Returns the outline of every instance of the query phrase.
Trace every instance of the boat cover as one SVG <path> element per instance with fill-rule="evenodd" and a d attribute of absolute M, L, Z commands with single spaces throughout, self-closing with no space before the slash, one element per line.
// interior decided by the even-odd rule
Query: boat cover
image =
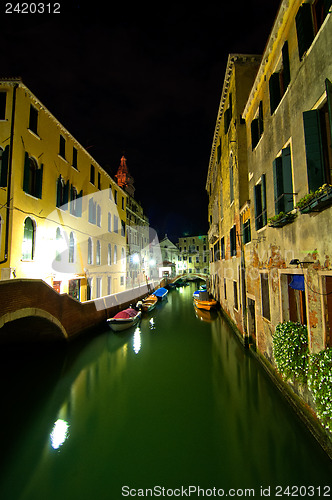
<path fill-rule="evenodd" d="M 158 297 L 162 297 L 164 294 L 168 292 L 167 289 L 166 289 L 162 287 L 162 288 L 157 289 L 154 293 L 154 295 Z"/>
<path fill-rule="evenodd" d="M 126 319 L 135 317 L 137 314 L 139 312 L 132 308 L 128 308 L 128 309 L 123 310 L 118 313 L 114 316 L 114 318 L 119 319 Z"/>
<path fill-rule="evenodd" d="M 199 300 L 202 301 L 209 301 L 209 293 L 206 291 L 199 291 Z"/>

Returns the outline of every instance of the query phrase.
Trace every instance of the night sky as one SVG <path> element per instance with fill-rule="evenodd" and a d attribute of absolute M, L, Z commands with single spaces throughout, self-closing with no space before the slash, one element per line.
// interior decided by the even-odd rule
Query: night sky
<path fill-rule="evenodd" d="M 160 238 L 166 233 L 175 242 L 179 236 L 207 233 L 207 209 L 208 199 L 205 187 L 214 130 L 227 60 L 229 53 L 243 53 L 262 54 L 279 7 L 280 0 L 254 0 L 219 2 L 185 3 L 150 4 L 121 2 L 108 9 L 106 1 L 95 0 L 86 4 L 79 0 L 60 0 L 60 14 L 5 14 L 5 1 L 1 7 L 1 77 L 22 77 L 23 81 L 45 106 L 113 177 L 124 153 L 131 174 L 135 180 L 135 198 L 141 202 L 153 228 L 157 230 Z"/>

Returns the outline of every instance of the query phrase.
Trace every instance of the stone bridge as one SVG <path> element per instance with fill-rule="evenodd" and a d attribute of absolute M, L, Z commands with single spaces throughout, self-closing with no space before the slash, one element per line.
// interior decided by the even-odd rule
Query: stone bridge
<path fill-rule="evenodd" d="M 143 297 L 151 290 L 157 288 L 160 283 L 151 283 L 117 294 L 82 303 L 65 294 L 60 294 L 42 280 L 34 279 L 12 279 L 0 281 L 0 343 L 53 341 L 60 340 L 68 341 L 87 331 L 106 323 L 107 318 L 111 317 L 119 311 Z"/>

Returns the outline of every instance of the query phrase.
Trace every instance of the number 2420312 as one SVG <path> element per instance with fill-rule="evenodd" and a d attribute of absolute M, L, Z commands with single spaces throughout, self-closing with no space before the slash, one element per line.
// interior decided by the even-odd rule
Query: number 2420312
<path fill-rule="evenodd" d="M 60 14 L 60 3 L 44 3 L 41 2 L 37 3 L 5 3 L 5 13 L 8 14 L 45 14 L 43 13 L 50 14 Z"/>

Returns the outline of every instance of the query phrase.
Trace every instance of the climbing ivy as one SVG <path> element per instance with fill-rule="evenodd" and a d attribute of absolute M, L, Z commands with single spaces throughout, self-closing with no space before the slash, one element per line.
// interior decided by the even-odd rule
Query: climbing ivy
<path fill-rule="evenodd" d="M 318 417 L 319 417 L 325 427 L 332 433 L 332 348 L 329 348 L 316 354 L 310 355 L 310 363 L 308 375 L 308 386 L 313 395 L 316 407 Z"/>
<path fill-rule="evenodd" d="M 306 382 L 308 370 L 308 337 L 307 326 L 289 321 L 287 322 L 279 323 L 276 327 L 273 337 L 273 351 L 274 357 L 278 370 L 285 379 L 294 378 L 302 382 Z"/>

